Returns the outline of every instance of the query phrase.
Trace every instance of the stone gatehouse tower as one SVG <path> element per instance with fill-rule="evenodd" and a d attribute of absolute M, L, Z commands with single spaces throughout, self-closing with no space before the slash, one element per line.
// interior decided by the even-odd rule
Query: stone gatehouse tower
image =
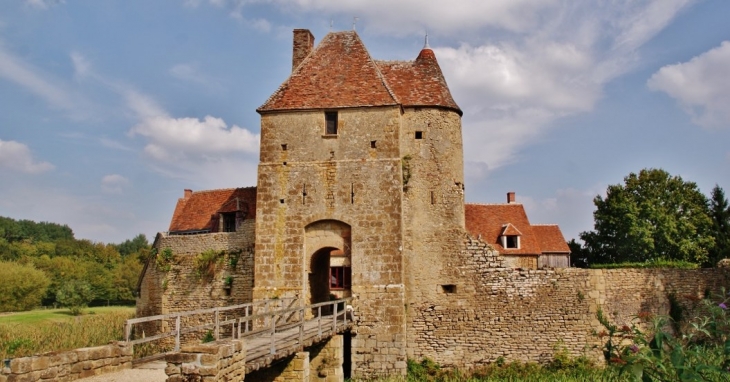
<path fill-rule="evenodd" d="M 460 109 L 452 98 L 433 51 L 426 45 L 414 61 L 374 61 L 355 31 L 328 33 L 315 49 L 313 37 L 309 30 L 294 30 L 292 74 L 257 111 L 261 116 L 261 144 L 257 186 L 253 299 L 299 296 L 306 304 L 329 300 L 330 296 L 352 297 L 358 325 L 351 338 L 353 374 L 360 375 L 405 373 L 409 326 L 407 307 L 453 286 L 445 261 L 461 249 L 464 230 L 463 163 Z"/>

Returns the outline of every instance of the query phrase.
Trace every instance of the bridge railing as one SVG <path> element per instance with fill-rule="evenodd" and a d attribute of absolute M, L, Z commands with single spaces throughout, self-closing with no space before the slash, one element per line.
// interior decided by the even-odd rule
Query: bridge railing
<path fill-rule="evenodd" d="M 268 335 L 271 337 L 270 346 L 271 355 L 276 352 L 275 334 L 295 327 L 299 328 L 298 344 L 304 344 L 305 323 L 316 320 L 317 338 L 321 339 L 323 335 L 329 335 L 337 331 L 338 324 L 347 326 L 349 318 L 345 308 L 352 298 L 343 299 L 302 306 L 296 298 L 271 299 L 236 305 L 136 318 L 127 320 L 125 326 L 125 341 L 131 345 L 141 344 L 174 337 L 174 351 L 180 351 L 181 336 L 185 334 L 210 330 L 216 340 L 221 339 L 221 329 L 230 326 L 230 338 L 239 338 Z M 133 338 L 135 325 L 158 322 L 161 333 L 140 338 Z M 197 325 L 186 325 L 185 319 L 194 316 L 212 317 L 212 321 Z M 175 327 L 171 330 L 163 331 L 165 322 Z M 307 320 L 307 311 L 316 312 L 315 317 Z"/>

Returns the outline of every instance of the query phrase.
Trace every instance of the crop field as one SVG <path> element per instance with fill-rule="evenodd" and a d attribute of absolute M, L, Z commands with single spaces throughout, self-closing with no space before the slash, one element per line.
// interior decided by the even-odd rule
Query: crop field
<path fill-rule="evenodd" d="M 103 345 L 110 341 L 122 339 L 124 322 L 128 319 L 134 317 L 135 308 L 115 306 L 113 307 L 104 307 L 86 308 L 82 316 L 74 316 L 66 309 L 56 309 L 38 310 L 0 315 L 0 359 L 13 358 L 53 351 L 61 351 L 84 347 Z"/>

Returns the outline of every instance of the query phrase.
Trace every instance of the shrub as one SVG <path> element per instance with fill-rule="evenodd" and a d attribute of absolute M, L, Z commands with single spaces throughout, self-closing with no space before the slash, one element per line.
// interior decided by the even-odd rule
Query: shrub
<path fill-rule="evenodd" d="M 42 299 L 45 294 L 47 289 L 50 284 L 50 280 L 44 272 L 36 269 L 30 265 L 24 265 L 13 262 L 0 262 L 0 299 L 0 312 L 29 310 L 40 305 Z"/>

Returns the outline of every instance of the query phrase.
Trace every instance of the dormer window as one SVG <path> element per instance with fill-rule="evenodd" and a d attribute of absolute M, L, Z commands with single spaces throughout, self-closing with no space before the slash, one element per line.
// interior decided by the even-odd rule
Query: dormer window
<path fill-rule="evenodd" d="M 338 112 L 325 112 L 325 135 L 337 135 L 338 131 Z"/>
<path fill-rule="evenodd" d="M 506 249 L 520 249 L 520 242 L 521 232 L 513 225 L 509 223 L 503 225 L 502 232 L 500 236 L 501 246 Z"/>
<path fill-rule="evenodd" d="M 236 232 L 236 212 L 230 213 L 220 213 L 221 225 L 221 232 Z"/>
<path fill-rule="evenodd" d="M 516 235 L 512 236 L 502 236 L 502 244 L 503 248 L 510 249 L 519 249 L 520 247 L 520 237 Z"/>

